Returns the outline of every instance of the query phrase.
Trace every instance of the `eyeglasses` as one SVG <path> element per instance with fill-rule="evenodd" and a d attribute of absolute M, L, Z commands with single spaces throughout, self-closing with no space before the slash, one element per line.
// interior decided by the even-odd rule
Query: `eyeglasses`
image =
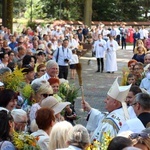
<path fill-rule="evenodd" d="M 145 138 L 150 138 L 150 134 L 148 133 L 134 133 L 129 136 L 131 139 L 135 139 L 140 137 Z"/>
<path fill-rule="evenodd" d="M 49 96 L 53 96 L 53 94 L 42 94 L 43 97 L 46 98 Z"/>
<path fill-rule="evenodd" d="M 40 70 L 40 72 L 45 72 L 47 70 Z"/>

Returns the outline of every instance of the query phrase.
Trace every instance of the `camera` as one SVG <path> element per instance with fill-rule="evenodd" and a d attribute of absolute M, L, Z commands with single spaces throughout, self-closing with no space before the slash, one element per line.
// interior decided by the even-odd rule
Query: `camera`
<path fill-rule="evenodd" d="M 64 62 L 68 63 L 70 61 L 68 59 L 64 59 Z"/>

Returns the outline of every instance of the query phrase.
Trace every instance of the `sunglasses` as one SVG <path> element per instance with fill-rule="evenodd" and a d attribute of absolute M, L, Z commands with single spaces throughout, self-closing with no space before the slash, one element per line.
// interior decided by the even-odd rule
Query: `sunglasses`
<path fill-rule="evenodd" d="M 134 133 L 129 136 L 131 139 L 136 139 L 140 137 L 145 138 L 150 138 L 150 133 Z"/>
<path fill-rule="evenodd" d="M 53 96 L 53 94 L 42 94 L 43 97 L 46 98 L 49 96 Z"/>

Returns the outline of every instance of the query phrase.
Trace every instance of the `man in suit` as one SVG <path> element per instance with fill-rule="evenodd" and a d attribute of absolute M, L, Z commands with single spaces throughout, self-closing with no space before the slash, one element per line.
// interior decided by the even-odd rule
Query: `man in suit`
<path fill-rule="evenodd" d="M 134 50 L 136 43 L 136 41 L 140 39 L 140 34 L 138 28 L 136 28 L 135 31 L 135 33 L 133 33 L 133 37 L 134 41 L 133 46 L 133 50 Z"/>
<path fill-rule="evenodd" d="M 126 30 L 124 23 L 120 29 L 121 38 L 122 48 L 123 50 L 123 46 L 126 50 L 126 40 L 128 32 L 127 29 Z"/>

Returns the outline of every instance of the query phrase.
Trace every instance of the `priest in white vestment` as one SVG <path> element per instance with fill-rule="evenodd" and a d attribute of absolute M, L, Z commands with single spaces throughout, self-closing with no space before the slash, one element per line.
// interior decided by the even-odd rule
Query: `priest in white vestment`
<path fill-rule="evenodd" d="M 106 67 L 105 68 L 107 73 L 115 73 L 113 72 L 117 71 L 118 68 L 117 67 L 116 51 L 118 48 L 118 43 L 114 40 L 113 35 L 112 37 L 110 34 L 109 39 L 106 44 Z"/>
<path fill-rule="evenodd" d="M 82 101 L 82 106 L 85 111 L 88 111 L 88 115 L 89 113 L 87 120 L 88 120 L 86 128 L 87 128 L 91 135 L 91 141 L 93 141 L 95 139 L 101 142 L 103 141 L 105 131 L 106 132 L 110 132 L 110 136 L 113 137 L 115 137 L 119 131 L 122 125 L 129 117 L 127 106 L 125 100 L 131 86 L 132 85 L 126 86 L 119 86 L 118 83 L 118 78 L 117 78 L 111 87 L 107 94 L 107 98 L 104 100 L 105 104 L 105 107 L 108 112 L 109 113 L 103 113 L 98 110 L 95 109 L 90 107 L 90 106 L 86 101 Z"/>

